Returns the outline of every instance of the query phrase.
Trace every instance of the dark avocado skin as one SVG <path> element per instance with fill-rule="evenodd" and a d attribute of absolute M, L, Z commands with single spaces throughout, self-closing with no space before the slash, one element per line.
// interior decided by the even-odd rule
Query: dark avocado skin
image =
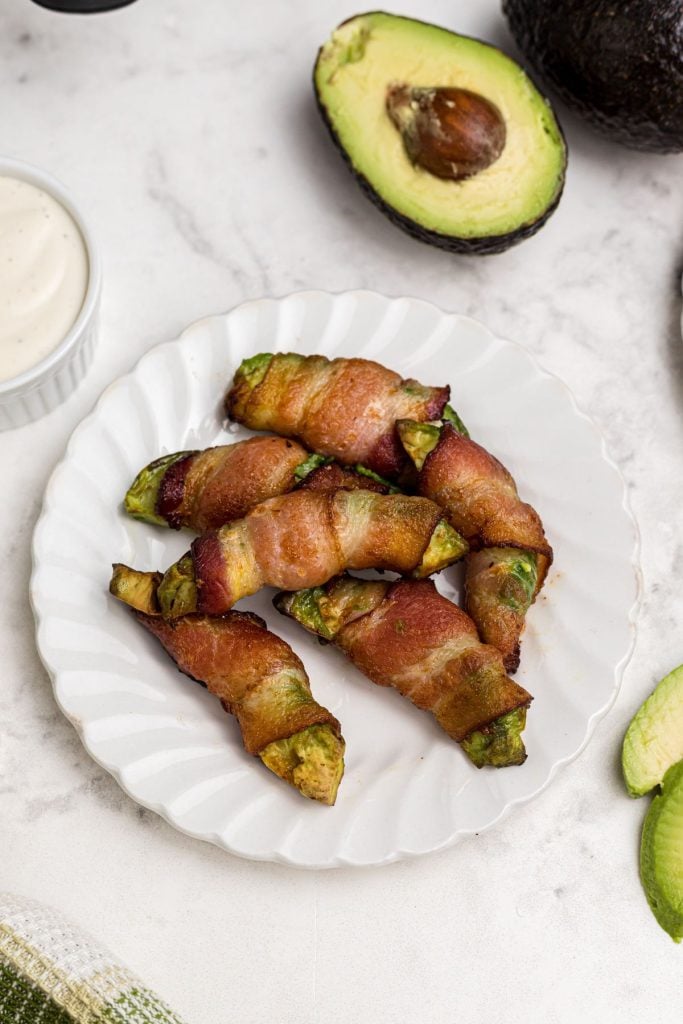
<path fill-rule="evenodd" d="M 679 0 L 503 0 L 503 9 L 519 47 L 544 82 L 554 87 L 566 102 L 610 139 L 637 150 L 660 153 L 683 152 L 683 3 Z"/>
<path fill-rule="evenodd" d="M 322 50 L 322 46 L 318 52 L 313 71 L 313 85 L 317 106 L 324 123 L 335 146 L 342 156 L 360 187 L 373 204 L 395 225 L 417 240 L 455 254 L 468 255 L 493 255 L 500 254 L 530 237 L 540 230 L 558 206 L 563 192 L 566 174 L 566 157 L 564 171 L 555 199 L 541 217 L 506 234 L 466 238 L 446 235 L 426 228 L 415 221 L 404 216 L 381 197 L 364 175 L 357 170 L 335 131 L 324 104 L 319 94 L 315 80 L 315 73 Z M 567 153 L 566 140 L 558 120 L 558 129 Z M 342 22 L 339 27 L 353 20 L 354 16 Z"/>

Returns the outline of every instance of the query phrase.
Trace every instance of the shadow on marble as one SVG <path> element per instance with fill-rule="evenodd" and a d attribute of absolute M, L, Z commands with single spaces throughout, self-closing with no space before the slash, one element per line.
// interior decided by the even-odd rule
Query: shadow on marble
<path fill-rule="evenodd" d="M 683 305 L 681 291 L 683 272 L 683 244 L 670 278 L 670 302 L 666 320 L 666 352 L 668 357 L 671 385 L 679 418 L 683 418 Z"/>

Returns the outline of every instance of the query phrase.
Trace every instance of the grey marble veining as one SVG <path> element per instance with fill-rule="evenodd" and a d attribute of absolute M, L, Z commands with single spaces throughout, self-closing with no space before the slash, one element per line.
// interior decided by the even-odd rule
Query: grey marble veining
<path fill-rule="evenodd" d="M 356 10 L 341 1 L 250 4 L 143 0 L 114 14 L 80 19 L 52 14 L 24 0 L 0 8 L 0 136 L 5 153 L 37 163 L 65 181 L 85 207 L 104 257 L 101 343 L 87 381 L 66 405 L 43 421 L 0 437 L 0 523 L 4 540 L 0 626 L 0 886 L 54 903 L 109 944 L 195 1024 L 270 1021 L 311 1024 L 341 1016 L 351 1022 L 445 1024 L 461 1018 L 516 1022 L 653 1022 L 683 1010 L 680 952 L 653 923 L 637 880 L 637 839 L 645 805 L 625 797 L 618 769 L 618 745 L 631 714 L 659 677 L 683 659 L 683 350 L 680 329 L 683 252 L 683 158 L 644 156 L 610 146 L 560 108 L 571 151 L 566 191 L 558 211 L 539 235 L 503 256 L 469 260 L 428 249 L 397 232 L 361 195 L 322 129 L 311 98 L 310 71 L 317 47 L 333 25 Z M 57 708 L 36 653 L 27 591 L 31 536 L 46 481 L 70 434 L 104 387 L 156 342 L 175 336 L 189 322 L 252 297 L 304 288 L 362 288 L 418 296 L 485 321 L 496 333 L 519 341 L 566 381 L 605 435 L 610 453 L 623 471 L 641 533 L 644 594 L 635 653 L 616 704 L 580 758 L 540 797 L 489 832 L 432 857 L 378 871 L 308 874 L 237 860 L 175 832 L 151 813 L 139 810 L 89 757 Z M 432 2 L 395 8 L 512 47 L 495 0 Z"/>

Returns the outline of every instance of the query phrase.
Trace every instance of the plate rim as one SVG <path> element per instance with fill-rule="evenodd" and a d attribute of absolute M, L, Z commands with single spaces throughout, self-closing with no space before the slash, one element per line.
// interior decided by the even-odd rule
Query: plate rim
<path fill-rule="evenodd" d="M 71 723 L 88 755 L 111 775 L 123 791 L 134 803 L 158 814 L 173 828 L 190 837 L 216 846 L 241 859 L 285 865 L 300 870 L 330 870 L 338 868 L 377 868 L 401 861 L 409 861 L 445 850 L 464 838 L 487 831 L 503 821 L 513 809 L 537 798 L 549 787 L 561 770 L 579 758 L 594 735 L 598 725 L 613 707 L 622 685 L 624 674 L 632 658 L 637 638 L 637 623 L 644 592 L 641 564 L 641 533 L 631 505 L 628 486 L 622 470 L 610 455 L 604 434 L 590 414 L 582 409 L 569 385 L 556 373 L 544 367 L 533 352 L 517 341 L 497 334 L 482 321 L 469 315 L 445 310 L 431 301 L 409 295 L 390 295 L 370 289 L 348 289 L 337 291 L 322 289 L 302 289 L 280 295 L 266 295 L 241 302 L 222 313 L 210 314 L 191 322 L 176 337 L 155 343 L 135 360 L 130 369 L 114 378 L 100 393 L 91 410 L 72 430 L 59 460 L 53 468 L 46 483 L 40 509 L 31 537 L 31 569 L 29 583 L 29 600 L 35 624 L 35 642 L 40 661 L 49 677 L 55 702 L 66 719 Z M 51 509 L 51 494 L 60 471 L 82 431 L 95 419 L 109 394 L 124 381 L 134 377 L 143 362 L 163 348 L 181 342 L 198 329 L 225 319 L 239 310 L 265 303 L 279 303 L 296 298 L 322 297 L 335 299 L 350 296 L 361 301 L 365 297 L 391 302 L 404 301 L 427 308 L 440 316 L 474 325 L 491 339 L 517 348 L 528 358 L 537 373 L 559 383 L 567 396 L 574 414 L 587 423 L 598 441 L 601 458 L 616 474 L 622 489 L 621 503 L 634 539 L 629 561 L 635 580 L 635 596 L 627 615 L 629 641 L 626 649 L 613 669 L 613 684 L 608 699 L 588 718 L 582 741 L 574 752 L 553 763 L 544 780 L 530 792 L 509 800 L 491 819 L 481 826 L 455 829 L 444 841 L 424 850 L 398 849 L 387 855 L 371 860 L 356 861 L 339 855 L 319 863 L 301 863 L 277 851 L 258 853 L 241 850 L 216 833 L 198 832 L 180 825 L 160 803 L 134 795 L 123 780 L 121 770 L 96 754 L 88 743 L 81 720 L 69 712 L 60 700 L 57 685 L 58 670 L 53 670 L 41 645 L 40 632 L 44 619 L 38 606 L 36 595 L 36 577 L 40 567 L 37 549 L 37 536 Z"/>

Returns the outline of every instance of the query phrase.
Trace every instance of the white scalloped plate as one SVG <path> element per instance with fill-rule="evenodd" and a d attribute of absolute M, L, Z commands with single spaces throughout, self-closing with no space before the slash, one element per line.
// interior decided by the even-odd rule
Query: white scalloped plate
<path fill-rule="evenodd" d="M 52 678 L 57 701 L 93 757 L 113 774 L 127 793 L 183 831 L 245 857 L 312 867 L 381 864 L 443 848 L 463 835 L 491 826 L 512 806 L 539 794 L 559 766 L 575 757 L 613 701 L 632 646 L 638 590 L 636 527 L 625 503 L 625 486 L 593 424 L 578 411 L 565 385 L 539 368 L 523 347 L 496 338 L 481 324 L 413 299 L 390 299 L 364 291 L 337 295 L 307 291 L 278 300 L 262 299 L 194 324 L 176 341 L 158 346 L 104 392 L 92 414 L 78 427 L 49 483 L 34 539 L 31 590 L 40 654 Z M 372 685 L 335 650 L 323 647 L 273 610 L 268 591 L 244 602 L 290 642 L 305 662 L 315 695 L 340 718 L 347 743 L 346 773 L 334 809 L 306 801 L 243 752 L 236 725 L 208 693 L 177 672 L 159 646 L 107 592 L 111 561 L 122 561 L 142 569 L 165 568 L 188 547 L 189 536 L 131 521 L 120 510 L 121 497 L 139 468 L 162 453 L 235 440 L 248 432 L 221 424 L 219 403 L 241 358 L 264 349 L 371 357 L 427 383 L 451 382 L 454 403 L 472 432 L 512 470 L 522 494 L 540 510 L 557 557 L 547 585 L 529 616 L 518 680 L 535 695 L 525 735 L 529 757 L 524 767 L 477 771 L 429 717 L 392 692 Z M 437 585 L 450 597 L 459 594 L 459 570 L 441 574 Z"/>

